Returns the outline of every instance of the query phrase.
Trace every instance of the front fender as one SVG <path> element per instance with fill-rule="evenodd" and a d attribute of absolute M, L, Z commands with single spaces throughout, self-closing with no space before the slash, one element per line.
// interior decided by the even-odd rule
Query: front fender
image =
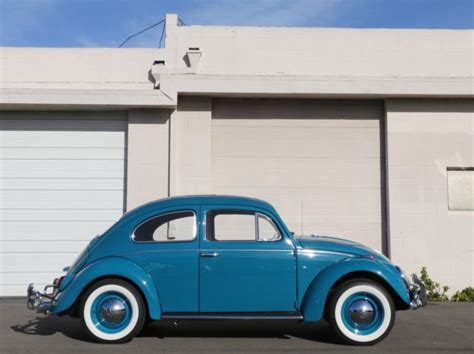
<path fill-rule="evenodd" d="M 335 263 L 321 271 L 313 280 L 305 293 L 301 307 L 305 321 L 318 321 L 322 319 L 329 292 L 336 282 L 344 276 L 356 272 L 366 272 L 371 273 L 389 284 L 402 301 L 409 305 L 410 299 L 409 293 L 399 272 L 394 266 L 388 265 L 373 259 L 359 257 L 361 258 L 348 258 Z"/>
<path fill-rule="evenodd" d="M 127 279 L 134 285 L 139 288 L 145 297 L 145 300 L 148 306 L 150 317 L 155 320 L 159 319 L 161 315 L 161 305 L 158 293 L 153 282 L 146 272 L 139 266 L 135 263 L 125 258 L 117 257 L 106 257 L 98 260 L 88 265 L 74 276 L 66 287 L 59 294 L 52 309 L 52 313 L 60 313 L 69 309 L 75 302 L 86 287 L 97 279 L 107 277 L 118 277 Z"/>

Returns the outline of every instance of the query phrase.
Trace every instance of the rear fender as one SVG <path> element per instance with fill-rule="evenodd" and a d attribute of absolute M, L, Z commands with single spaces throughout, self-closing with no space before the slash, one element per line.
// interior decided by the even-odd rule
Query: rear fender
<path fill-rule="evenodd" d="M 360 272 L 372 273 L 375 278 L 379 278 L 389 285 L 392 289 L 400 298 L 404 302 L 408 305 L 410 301 L 410 296 L 399 271 L 393 266 L 388 266 L 374 259 L 361 257 L 359 258 L 348 258 L 333 264 L 322 271 L 314 278 L 307 290 L 302 301 L 301 310 L 304 316 L 305 321 L 318 321 L 322 319 L 329 293 L 333 286 L 343 277 L 351 273 Z"/>
<path fill-rule="evenodd" d="M 107 277 L 118 277 L 127 280 L 138 288 L 143 294 L 148 307 L 150 317 L 154 320 L 158 320 L 161 315 L 161 305 L 158 293 L 151 278 L 142 268 L 135 263 L 125 258 L 117 257 L 106 257 L 98 260 L 88 265 L 74 276 L 65 288 L 59 294 L 52 309 L 52 313 L 61 313 L 68 310 L 77 300 L 83 291 L 91 284 L 97 280 Z"/>

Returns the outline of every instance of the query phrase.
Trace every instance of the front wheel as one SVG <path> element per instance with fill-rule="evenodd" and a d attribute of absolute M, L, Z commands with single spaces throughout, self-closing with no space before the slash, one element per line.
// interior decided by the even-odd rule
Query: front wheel
<path fill-rule="evenodd" d="M 141 294 L 131 285 L 125 281 L 118 279 L 106 279 L 98 282 L 93 285 L 87 290 L 82 299 L 81 306 L 81 321 L 84 327 L 91 338 L 98 342 L 107 343 L 122 343 L 130 340 L 141 331 L 146 319 L 145 306 Z"/>
<path fill-rule="evenodd" d="M 380 341 L 388 335 L 393 326 L 395 318 L 395 307 L 391 296 L 382 286 L 370 280 L 362 279 L 356 279 L 344 283 L 337 288 L 330 300 L 328 310 L 328 319 L 332 327 L 335 331 L 345 342 L 356 345 L 371 345 Z"/>

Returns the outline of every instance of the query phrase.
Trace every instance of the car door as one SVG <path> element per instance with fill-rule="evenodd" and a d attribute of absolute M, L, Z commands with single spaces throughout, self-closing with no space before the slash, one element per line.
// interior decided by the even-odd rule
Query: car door
<path fill-rule="evenodd" d="M 205 222 L 202 226 L 200 245 L 199 269 L 200 273 L 200 313 L 275 312 L 296 312 L 296 260 L 293 243 L 287 239 L 273 219 L 263 211 L 254 210 L 249 208 L 228 206 L 203 206 L 202 211 Z"/>

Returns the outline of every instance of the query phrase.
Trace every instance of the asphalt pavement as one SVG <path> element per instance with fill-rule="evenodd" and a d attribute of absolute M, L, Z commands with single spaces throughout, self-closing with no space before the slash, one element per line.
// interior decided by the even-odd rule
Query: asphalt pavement
<path fill-rule="evenodd" d="M 129 343 L 118 345 L 107 345 L 90 342 L 83 331 L 79 320 L 68 317 L 44 316 L 26 309 L 25 299 L 0 299 L 0 353 L 115 353 L 225 353 L 303 353 L 307 352 L 338 353 L 356 352 L 367 353 L 474 353 L 474 304 L 451 303 L 447 304 L 430 304 L 421 310 L 397 312 L 396 323 L 390 335 L 379 344 L 369 347 L 355 347 L 342 344 L 334 334 L 326 322 L 310 324 L 285 321 L 187 321 L 179 322 L 177 326 L 168 321 L 156 322 L 147 326 L 139 336 Z"/>

